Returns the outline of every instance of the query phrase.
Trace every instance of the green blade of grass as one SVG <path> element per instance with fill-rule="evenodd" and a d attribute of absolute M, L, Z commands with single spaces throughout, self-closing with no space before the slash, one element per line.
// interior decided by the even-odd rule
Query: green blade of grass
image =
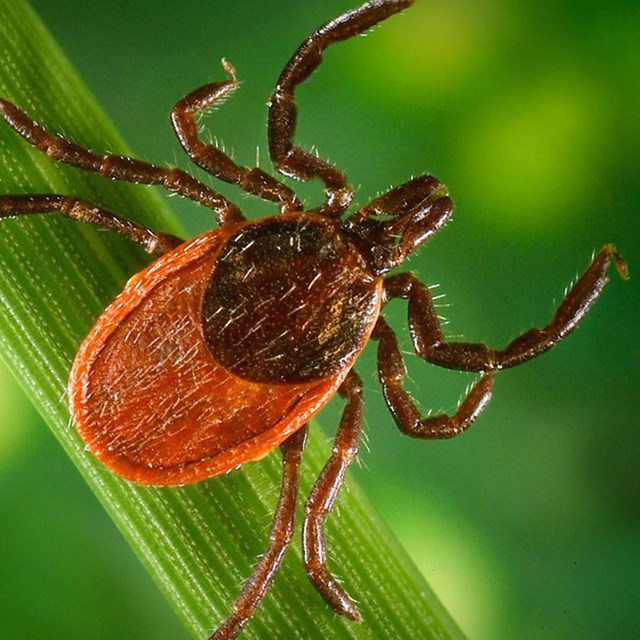
<path fill-rule="evenodd" d="M 76 348 L 100 313 L 131 275 L 150 260 L 143 253 L 119 238 L 55 216 L 38 216 L 0 222 L 0 351 L 74 463 L 134 549 L 194 639 L 203 638 L 224 618 L 256 559 L 267 543 L 270 516 L 276 502 L 280 473 L 279 453 L 223 477 L 177 489 L 138 487 L 112 475 L 88 454 L 69 421 L 65 393 L 66 381 Z M 350 490 L 342 493 L 340 514 L 330 519 L 328 530 L 332 566 L 338 570 L 361 609 L 365 621 L 360 626 L 337 617 L 311 588 L 301 567 L 299 542 L 293 546 L 269 596 L 245 630 L 245 638 L 421 638 L 461 639 L 461 633 L 359 489 L 350 481 Z M 0 95 L 16 103 L 44 125 L 94 149 L 127 153 L 126 147 L 26 3 L 19 0 L 0 0 Z M 160 196 L 149 188 L 113 183 L 53 162 L 31 148 L 6 125 L 0 121 L 0 193 L 72 193 L 141 222 L 175 234 L 180 232 Z M 330 450 L 323 436 L 314 429 L 304 458 L 302 494 L 307 494 Z"/>

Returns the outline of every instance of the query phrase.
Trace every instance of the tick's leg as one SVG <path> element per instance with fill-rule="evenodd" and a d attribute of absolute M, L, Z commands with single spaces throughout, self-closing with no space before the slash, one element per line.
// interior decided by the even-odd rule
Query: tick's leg
<path fill-rule="evenodd" d="M 487 371 L 511 367 L 522 363 L 550 349 L 574 329 L 597 300 L 608 279 L 607 272 L 610 264 L 614 262 L 620 275 L 625 278 L 628 274 L 626 262 L 612 245 L 605 245 L 593 259 L 586 270 L 565 296 L 549 324 L 542 329 L 534 328 L 522 334 L 500 351 L 482 344 L 455 342 L 447 342 L 442 332 L 429 290 L 411 274 L 401 274 L 388 278 L 385 282 L 386 298 L 407 298 L 409 302 L 409 325 L 415 352 L 427 361 L 442 367 L 466 371 Z"/>
<path fill-rule="evenodd" d="M 444 439 L 451 438 L 465 431 L 475 420 L 490 400 L 493 381 L 493 372 L 485 373 L 466 395 L 453 416 L 442 414 L 422 418 L 409 393 L 405 391 L 402 384 L 405 376 L 406 370 L 397 339 L 393 331 L 384 319 L 379 317 L 372 337 L 378 340 L 378 373 L 386 403 L 398 426 L 402 432 L 413 437 L 424 439 Z"/>
<path fill-rule="evenodd" d="M 218 223 L 222 224 L 245 219 L 236 206 L 225 198 L 185 172 L 177 168 L 168 169 L 127 157 L 115 155 L 101 155 L 70 142 L 59 136 L 51 134 L 31 119 L 20 109 L 4 99 L 0 99 L 0 114 L 11 127 L 34 147 L 45 153 L 53 159 L 89 171 L 94 172 L 111 179 L 149 185 L 158 185 L 169 191 L 190 199 L 215 211 Z"/>
<path fill-rule="evenodd" d="M 118 216 L 91 203 L 68 196 L 53 194 L 44 194 L 40 195 L 14 195 L 0 196 L 0 218 L 10 218 L 18 216 L 58 212 L 64 216 L 78 221 L 90 224 L 102 229 L 110 229 L 142 246 L 148 253 L 160 255 L 182 244 L 183 240 L 172 235 L 151 230 L 124 218 Z"/>
<path fill-rule="evenodd" d="M 283 474 L 279 501 L 275 512 L 269 537 L 270 545 L 244 586 L 233 606 L 233 611 L 220 627 L 210 636 L 209 640 L 230 640 L 236 638 L 246 623 L 262 602 L 281 564 L 292 537 L 295 520 L 301 458 L 307 436 L 307 424 L 280 445 L 283 458 L 282 463 Z"/>
<path fill-rule="evenodd" d="M 345 175 L 333 165 L 293 144 L 297 115 L 297 109 L 294 92 L 296 87 L 307 79 L 321 63 L 323 51 L 330 45 L 362 33 L 381 21 L 411 5 L 414 0 L 373 0 L 323 25 L 305 40 L 288 62 L 279 78 L 269 103 L 269 147 L 272 160 L 277 169 L 284 175 L 299 180 L 309 180 L 317 176 L 325 183 L 327 200 L 318 212 L 333 217 L 339 217 L 348 207 L 353 197 L 353 189 L 347 185 Z"/>
<path fill-rule="evenodd" d="M 290 188 L 258 168 L 251 169 L 238 165 L 214 145 L 203 143 L 199 138 L 195 116 L 231 94 L 238 86 L 234 68 L 224 58 L 222 64 L 229 77 L 227 81 L 208 84 L 196 90 L 178 102 L 171 113 L 171 121 L 179 141 L 191 160 L 197 165 L 221 180 L 237 185 L 243 190 L 267 200 L 278 202 L 282 211 L 294 211 L 302 208 L 294 193 Z"/>
<path fill-rule="evenodd" d="M 340 395 L 348 400 L 337 432 L 331 456 L 317 480 L 305 505 L 305 516 L 302 534 L 303 559 L 306 571 L 311 581 L 330 606 L 338 613 L 358 622 L 363 618 L 347 593 L 326 567 L 326 545 L 323 528 L 324 519 L 331 512 L 343 482 L 346 471 L 357 455 L 361 431 L 363 411 L 362 382 L 353 369 L 348 375 L 339 390 Z"/>

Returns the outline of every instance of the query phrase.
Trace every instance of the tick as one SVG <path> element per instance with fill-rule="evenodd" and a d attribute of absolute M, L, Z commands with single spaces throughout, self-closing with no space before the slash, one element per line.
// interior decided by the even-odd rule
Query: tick
<path fill-rule="evenodd" d="M 309 420 L 337 393 L 347 401 L 331 455 L 305 504 L 302 538 L 304 566 L 313 585 L 336 612 L 360 622 L 358 608 L 327 568 L 323 523 L 335 504 L 346 471 L 358 453 L 363 413 L 362 383 L 352 365 L 369 339 L 377 340 L 379 381 L 390 412 L 402 433 L 421 439 L 446 439 L 466 431 L 490 400 L 495 371 L 520 364 L 550 349 L 575 328 L 602 292 L 611 261 L 625 278 L 627 265 L 612 245 L 604 245 L 565 296 L 547 327 L 527 331 L 500 350 L 481 344 L 446 341 L 428 288 L 410 273 L 389 274 L 448 221 L 454 207 L 445 187 L 431 174 L 413 178 L 347 216 L 353 193 L 342 171 L 294 144 L 297 112 L 294 90 L 316 70 L 328 45 L 353 37 L 413 4 L 413 0 L 372 0 L 323 25 L 304 41 L 283 69 L 269 102 L 268 135 L 271 160 L 282 175 L 298 180 L 321 179 L 327 197 L 318 208 L 306 210 L 290 187 L 260 169 L 240 166 L 214 145 L 201 141 L 195 116 L 230 95 L 238 85 L 233 67 L 223 60 L 228 79 L 203 86 L 178 102 L 171 114 L 172 127 L 190 159 L 213 176 L 272 203 L 279 211 L 261 220 L 248 221 L 237 206 L 189 174 L 121 156 L 98 154 L 47 132 L 13 104 L 0 99 L 0 115 L 23 138 L 55 160 L 114 179 L 162 187 L 213 210 L 219 227 L 188 241 L 144 227 L 73 196 L 54 194 L 0 196 L 0 218 L 53 212 L 118 233 L 160 257 L 133 278 L 101 316 L 79 348 L 67 389 L 73 421 L 90 451 L 113 472 L 132 482 L 153 485 L 180 485 L 201 481 L 263 457 L 279 446 L 282 454 L 282 486 L 266 551 L 235 602 L 232 612 L 210 639 L 235 639 L 265 596 L 293 535 L 301 457 Z M 431 364 L 480 374 L 454 413 L 422 417 L 403 385 L 405 367 L 397 338 L 381 313 L 392 298 L 407 299 L 410 334 L 416 354 Z"/>

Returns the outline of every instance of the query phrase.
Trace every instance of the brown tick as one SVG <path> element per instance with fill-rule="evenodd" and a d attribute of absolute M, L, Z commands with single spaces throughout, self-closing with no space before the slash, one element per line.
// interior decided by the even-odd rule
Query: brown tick
<path fill-rule="evenodd" d="M 268 134 L 271 159 L 280 174 L 298 180 L 320 179 L 326 187 L 326 201 L 318 208 L 306 211 L 290 187 L 257 168 L 241 167 L 215 146 L 200 141 L 195 116 L 232 93 L 238 85 L 232 65 L 222 61 L 229 79 L 203 86 L 177 103 L 170 116 L 176 135 L 191 160 L 213 176 L 278 205 L 279 213 L 258 221 L 247 221 L 238 207 L 182 170 L 163 168 L 126 157 L 97 154 L 47 132 L 13 104 L 0 99 L 0 114 L 23 138 L 55 160 L 119 180 L 161 186 L 213 210 L 220 227 L 188 241 L 140 226 L 88 202 L 62 194 L 0 196 L 0 218 L 52 212 L 119 233 L 160 257 L 133 278 L 99 319 L 80 347 L 71 372 L 68 390 L 72 418 L 89 450 L 112 471 L 135 483 L 174 486 L 201 481 L 262 457 L 279 446 L 283 457 L 283 481 L 267 549 L 236 601 L 231 613 L 210 639 L 235 638 L 264 598 L 293 535 L 299 473 L 308 422 L 337 391 L 347 401 L 331 455 L 306 502 L 302 534 L 304 564 L 311 582 L 336 612 L 358 622 L 362 618 L 351 599 L 327 568 L 323 523 L 334 505 L 346 471 L 358 453 L 363 412 L 362 383 L 352 365 L 370 337 L 378 342 L 378 370 L 384 398 L 401 432 L 422 439 L 448 439 L 465 431 L 489 402 L 495 371 L 522 363 L 550 349 L 574 329 L 602 292 L 612 260 L 624 277 L 627 265 L 611 244 L 603 247 L 562 301 L 548 326 L 527 331 L 502 349 L 445 340 L 428 288 L 410 273 L 387 275 L 447 222 L 454 208 L 445 187 L 433 176 L 421 175 L 391 190 L 345 218 L 354 193 L 340 169 L 293 144 L 296 121 L 295 90 L 318 66 L 328 45 L 353 37 L 412 4 L 414 0 L 372 0 L 322 26 L 304 41 L 284 68 L 269 102 Z M 428 362 L 451 369 L 481 374 L 453 415 L 422 417 L 403 386 L 405 367 L 396 336 L 380 313 L 392 298 L 408 299 L 408 320 L 415 353 Z"/>

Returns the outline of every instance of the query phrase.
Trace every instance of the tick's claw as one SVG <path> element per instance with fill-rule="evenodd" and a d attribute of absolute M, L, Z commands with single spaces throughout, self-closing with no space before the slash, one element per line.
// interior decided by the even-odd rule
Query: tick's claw
<path fill-rule="evenodd" d="M 619 253 L 613 245 L 609 245 L 615 262 L 616 268 L 620 276 L 625 280 L 629 280 L 629 273 L 628 264 L 621 254 Z"/>

